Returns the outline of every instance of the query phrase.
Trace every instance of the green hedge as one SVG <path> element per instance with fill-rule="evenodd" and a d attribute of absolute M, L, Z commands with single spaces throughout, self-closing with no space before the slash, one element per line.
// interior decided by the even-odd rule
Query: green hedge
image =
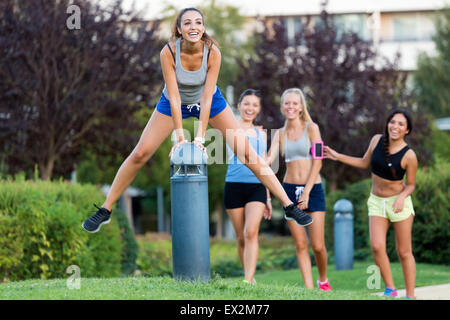
<path fill-rule="evenodd" d="M 129 275 L 134 273 L 137 268 L 136 259 L 137 261 L 138 253 L 139 249 L 138 244 L 134 236 L 134 233 L 129 224 L 128 218 L 124 212 L 115 208 L 113 215 L 117 220 L 119 225 L 123 249 L 122 248 L 121 263 L 122 267 L 121 270 L 123 275 Z"/>
<path fill-rule="evenodd" d="M 143 275 L 148 276 L 157 276 L 172 275 L 172 243 L 169 235 L 164 233 L 158 234 L 147 233 L 144 237 L 141 236 L 137 238 L 139 247 L 139 251 L 137 261 L 138 268 Z"/>
<path fill-rule="evenodd" d="M 138 237 L 139 248 L 138 267 L 142 274 L 148 276 L 155 276 L 172 275 L 172 243 L 169 235 L 147 233 L 144 237 Z M 256 272 L 262 272 L 272 270 L 285 270 L 298 268 L 295 246 L 291 237 L 267 237 L 261 236 L 259 240 L 260 244 Z M 210 243 L 210 255 L 211 275 L 222 277 L 235 277 L 244 275 L 237 253 L 236 242 L 229 240 L 212 239 Z M 310 254 L 312 263 L 315 266 L 315 260 L 311 250 Z"/>
<path fill-rule="evenodd" d="M 413 202 L 416 214 L 413 229 L 413 248 L 416 261 L 441 264 L 450 264 L 450 196 L 449 192 L 450 188 L 450 162 L 446 162 L 441 159 L 437 159 L 435 165 L 431 168 L 425 168 L 417 173 L 416 189 L 413 195 Z M 392 236 L 391 242 L 395 242 Z"/>
<path fill-rule="evenodd" d="M 414 208 L 416 213 L 412 231 L 413 251 L 416 261 L 425 263 L 450 264 L 450 252 L 449 248 L 450 236 L 450 202 L 449 198 L 450 176 L 450 163 L 438 158 L 433 167 L 429 167 L 418 170 L 415 190 L 412 196 Z M 340 190 L 327 195 L 327 206 L 326 239 L 327 247 L 333 248 L 333 207 L 336 201 L 344 198 L 350 200 L 354 207 L 354 215 L 355 249 L 370 248 L 370 242 L 368 226 L 367 206 L 366 202 L 371 188 L 371 180 L 367 179 L 350 185 L 344 190 Z M 391 225 L 387 237 L 387 252 L 392 261 L 398 261 L 395 246 L 395 235 Z"/>
<path fill-rule="evenodd" d="M 117 219 L 121 214 L 114 215 L 111 223 L 103 226 L 100 232 L 93 234 L 89 234 L 81 228 L 81 222 L 96 210 L 92 205 L 93 203 L 102 204 L 104 197 L 100 190 L 92 185 L 73 184 L 61 181 L 57 182 L 41 181 L 27 181 L 20 176 L 14 181 L 10 179 L 0 181 L 0 280 L 20 280 L 34 278 L 67 278 L 66 270 L 71 265 L 80 266 L 81 277 L 108 277 L 119 276 L 124 269 L 122 265 L 122 260 L 132 260 L 123 252 L 130 247 L 124 239 L 127 233 L 125 229 L 121 232 Z M 130 271 L 130 266 L 125 269 Z"/>

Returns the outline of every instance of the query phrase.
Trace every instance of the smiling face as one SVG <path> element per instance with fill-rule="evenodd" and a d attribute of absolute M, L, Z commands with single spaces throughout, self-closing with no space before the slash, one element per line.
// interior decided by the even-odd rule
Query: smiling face
<path fill-rule="evenodd" d="M 395 140 L 402 139 L 409 133 L 408 122 L 406 118 L 403 114 L 399 113 L 396 113 L 390 120 L 387 125 L 387 132 L 389 136 L 390 139 Z"/>
<path fill-rule="evenodd" d="M 253 122 L 259 113 L 261 109 L 260 100 L 260 98 L 255 95 L 246 95 L 238 105 L 238 108 L 240 112 L 241 119 L 245 121 L 249 121 Z"/>
<path fill-rule="evenodd" d="M 299 118 L 299 117 L 303 111 L 303 106 L 301 102 L 300 96 L 296 93 L 295 92 L 291 92 L 291 93 L 286 94 L 282 102 L 281 109 L 282 114 L 286 117 L 287 120 Z"/>
<path fill-rule="evenodd" d="M 182 36 L 186 40 L 192 42 L 198 42 L 202 37 L 205 31 L 205 27 L 204 27 L 202 15 L 198 12 L 194 10 L 189 10 L 184 13 L 181 17 L 180 21 L 180 25 L 177 27 L 178 31 Z"/>

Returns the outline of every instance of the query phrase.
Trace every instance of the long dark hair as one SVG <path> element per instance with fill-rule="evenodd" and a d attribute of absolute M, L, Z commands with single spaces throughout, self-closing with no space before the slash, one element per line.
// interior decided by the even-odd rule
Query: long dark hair
<path fill-rule="evenodd" d="M 174 22 L 172 27 L 172 31 L 171 40 L 176 40 L 180 37 L 183 36 L 179 33 L 178 28 L 181 28 L 181 19 L 184 14 L 185 13 L 189 11 L 194 11 L 198 12 L 201 16 L 203 21 L 203 24 L 205 24 L 205 21 L 203 13 L 198 9 L 193 7 L 189 7 L 191 8 L 185 8 L 181 10 L 178 14 L 176 19 Z M 206 29 L 201 38 L 206 43 L 208 48 L 210 49 L 214 43 L 215 47 L 219 47 L 219 46 L 216 40 L 209 35 L 207 34 Z"/>
<path fill-rule="evenodd" d="M 237 104 L 240 104 L 245 97 L 248 96 L 253 95 L 259 98 L 260 103 L 262 99 L 261 91 L 254 89 L 245 89 L 241 94 L 238 100 Z M 261 113 L 260 112 L 254 120 L 254 124 L 255 122 L 257 123 L 259 122 Z"/>
<path fill-rule="evenodd" d="M 259 90 L 253 89 L 246 89 L 246 90 L 242 92 L 238 100 L 238 104 L 241 103 L 244 97 L 250 95 L 254 95 L 260 99 L 261 101 L 262 97 L 262 96 Z"/>
<path fill-rule="evenodd" d="M 393 176 L 393 177 L 397 177 L 397 175 L 395 169 L 392 164 L 390 155 L 389 150 L 389 140 L 388 125 L 392 118 L 397 114 L 401 114 L 406 118 L 407 124 L 408 133 L 405 134 L 408 135 L 410 134 L 412 130 L 412 122 L 411 117 L 409 113 L 406 109 L 394 109 L 389 115 L 386 121 L 383 139 L 383 143 L 385 154 L 385 158 L 387 162 Z"/>

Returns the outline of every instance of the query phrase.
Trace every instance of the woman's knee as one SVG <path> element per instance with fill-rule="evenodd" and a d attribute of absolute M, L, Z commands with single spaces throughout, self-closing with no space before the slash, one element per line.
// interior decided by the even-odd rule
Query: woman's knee
<path fill-rule="evenodd" d="M 238 159 L 243 163 L 248 166 L 250 165 L 251 166 L 257 164 L 259 156 L 258 155 L 253 149 L 251 146 L 247 146 L 245 142 L 244 142 L 239 139 L 235 139 L 233 143 L 233 150 Z"/>
<path fill-rule="evenodd" d="M 373 241 L 371 243 L 371 247 L 372 253 L 376 255 L 377 254 L 382 254 L 386 253 L 386 247 L 385 243 L 381 242 L 377 242 Z"/>
<path fill-rule="evenodd" d="M 413 254 L 411 249 L 409 248 L 404 249 L 400 248 L 397 248 L 398 259 L 399 258 L 401 260 L 407 260 L 413 258 Z"/>
<path fill-rule="evenodd" d="M 296 241 L 295 244 L 297 254 L 299 254 L 303 253 L 308 252 L 308 241 Z"/>
<path fill-rule="evenodd" d="M 135 149 L 130 156 L 131 161 L 135 164 L 143 165 L 146 161 L 147 162 L 150 157 L 150 152 L 141 147 L 136 147 Z"/>
<path fill-rule="evenodd" d="M 236 234 L 236 241 L 238 246 L 243 248 L 244 246 L 245 248 L 245 238 L 243 234 L 242 235 L 238 234 Z"/>
<path fill-rule="evenodd" d="M 311 247 L 312 247 L 313 252 L 316 254 L 320 254 L 326 252 L 325 244 L 322 242 L 320 243 L 312 243 Z"/>
<path fill-rule="evenodd" d="M 258 228 L 246 228 L 244 231 L 244 235 L 245 241 L 252 241 L 257 240 L 258 234 Z"/>

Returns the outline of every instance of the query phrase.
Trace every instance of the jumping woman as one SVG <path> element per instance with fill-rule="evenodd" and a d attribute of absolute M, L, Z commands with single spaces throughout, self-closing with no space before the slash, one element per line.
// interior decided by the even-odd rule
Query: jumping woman
<path fill-rule="evenodd" d="M 221 54 L 216 41 L 206 33 L 203 14 L 197 8 L 184 8 L 178 15 L 173 25 L 171 41 L 161 50 L 160 57 L 165 84 L 161 97 L 135 148 L 122 164 L 114 179 L 110 190 L 101 208 L 97 207 L 97 212 L 82 223 L 83 228 L 89 232 L 97 232 L 102 224 L 109 222 L 113 206 L 120 196 L 132 182 L 140 168 L 148 161 L 163 141 L 175 130 L 177 142 L 172 148 L 171 153 L 182 144 L 187 142 L 184 136 L 182 125 L 182 119 L 190 117 L 197 117 L 200 123 L 194 141 L 195 145 L 204 150 L 205 134 L 208 123 L 214 128 L 220 131 L 226 142 L 241 162 L 245 164 L 282 204 L 286 215 L 294 219 L 300 224 L 309 224 L 313 221 L 310 216 L 301 211 L 289 198 L 273 172 L 264 160 L 256 154 L 255 150 L 247 144 L 235 143 L 245 139 L 245 135 L 240 128 L 239 124 L 216 84 L 221 63 Z"/>

